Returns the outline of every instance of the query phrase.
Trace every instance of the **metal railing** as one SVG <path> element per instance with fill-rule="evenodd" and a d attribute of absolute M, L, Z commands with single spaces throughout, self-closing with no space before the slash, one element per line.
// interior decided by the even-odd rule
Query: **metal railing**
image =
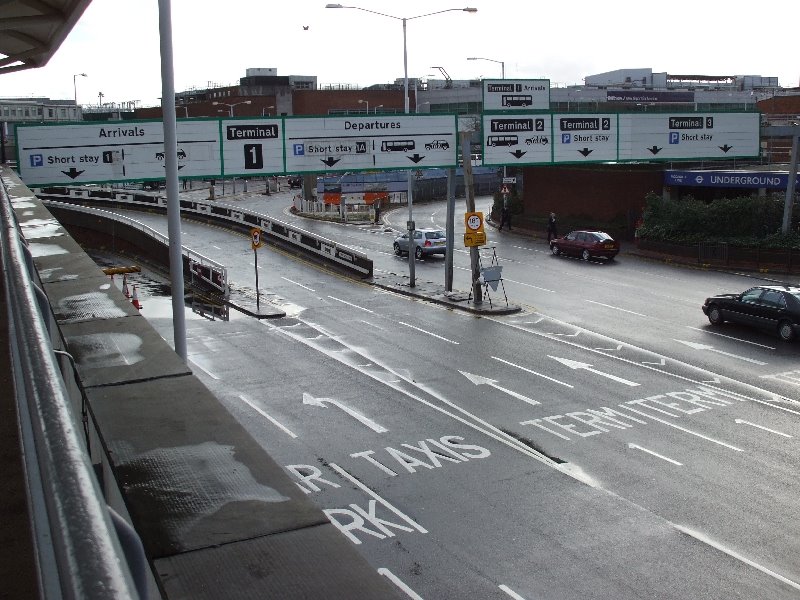
<path fill-rule="evenodd" d="M 126 549 L 133 550 L 135 567 L 129 569 L 118 535 L 131 532 L 106 504 L 82 439 L 52 344 L 51 329 L 56 327 L 45 293 L 35 283 L 33 260 L 20 231 L 5 187 L 0 183 L 0 245 L 8 309 L 9 349 L 14 392 L 18 412 L 21 442 L 41 598 L 96 600 L 145 598 L 147 592 L 146 583 L 142 580 L 143 552 L 126 544 Z M 132 569 L 138 574 L 135 584 Z"/>

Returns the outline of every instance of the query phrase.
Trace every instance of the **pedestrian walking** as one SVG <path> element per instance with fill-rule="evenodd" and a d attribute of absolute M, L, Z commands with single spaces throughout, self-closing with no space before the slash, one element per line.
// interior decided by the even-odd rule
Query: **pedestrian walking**
<path fill-rule="evenodd" d="M 510 211 L 507 206 L 503 206 L 501 213 L 501 221 L 497 231 L 502 231 L 504 225 L 507 226 L 508 230 L 511 231 L 511 220 Z"/>
<path fill-rule="evenodd" d="M 551 212 L 548 219 L 547 225 L 547 229 L 548 243 L 553 239 L 558 237 L 557 232 L 556 218 L 555 213 Z"/>

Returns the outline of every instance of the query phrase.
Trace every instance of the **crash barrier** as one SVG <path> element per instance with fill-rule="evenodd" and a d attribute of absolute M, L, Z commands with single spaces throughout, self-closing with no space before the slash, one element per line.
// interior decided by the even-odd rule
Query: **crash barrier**
<path fill-rule="evenodd" d="M 209 288 L 226 298 L 229 296 L 229 290 L 227 268 L 223 265 L 183 245 L 182 250 L 184 273 L 190 284 Z M 66 210 L 82 213 L 124 225 L 145 235 L 149 238 L 156 241 L 161 247 L 162 261 L 164 265 L 169 263 L 163 259 L 168 257 L 169 237 L 136 220 L 126 216 L 93 207 L 42 199 L 42 203 L 57 216 L 62 217 L 61 211 Z M 63 225 L 67 223 L 60 219 Z"/>
<path fill-rule="evenodd" d="M 373 275 L 373 261 L 365 254 L 354 250 L 336 242 L 256 212 L 246 210 L 234 205 L 217 202 L 207 202 L 200 200 L 180 200 L 181 216 L 216 223 L 247 232 L 254 227 L 262 230 L 261 239 L 268 243 L 275 244 L 317 259 L 340 268 L 353 275 L 368 278 Z M 63 187 L 49 187 L 33 189 L 39 199 L 78 204 L 90 203 L 94 205 L 101 204 L 110 207 L 137 210 L 150 210 L 167 213 L 167 198 L 161 195 L 139 192 L 128 192 L 98 188 L 78 189 Z"/>
<path fill-rule="evenodd" d="M 83 404 L 80 389 L 76 384 L 71 358 L 63 349 L 58 327 L 34 266 L 33 258 L 16 221 L 6 189 L 0 184 L 1 249 L 8 321 L 10 362 L 29 502 L 33 543 L 41 598 L 124 599 L 147 598 L 146 561 L 139 539 L 127 523 L 106 503 L 89 455 L 88 439 L 81 439 L 81 419 L 77 418 Z M 86 428 L 92 425 L 84 419 Z"/>

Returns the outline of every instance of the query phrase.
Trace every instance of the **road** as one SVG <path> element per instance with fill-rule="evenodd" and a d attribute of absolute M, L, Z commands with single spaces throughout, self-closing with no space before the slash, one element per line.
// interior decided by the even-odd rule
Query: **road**
<path fill-rule="evenodd" d="M 260 286 L 288 313 L 285 319 L 257 321 L 231 311 L 230 320 L 205 318 L 188 311 L 187 340 L 192 369 L 371 562 L 411 598 L 583 599 L 800 598 L 800 546 L 798 468 L 800 344 L 784 344 L 776 337 L 734 327 L 711 328 L 699 308 L 706 295 L 741 290 L 759 281 L 747 275 L 695 270 L 652 262 L 624 254 L 610 264 L 552 257 L 541 239 L 489 230 L 490 244 L 496 247 L 508 296 L 524 310 L 508 317 L 478 317 L 398 295 L 314 268 L 271 248 L 259 250 Z M 385 227 L 303 221 L 303 227 L 366 251 L 375 260 L 376 272 L 407 273 L 407 260 L 391 254 L 392 229 L 405 226 L 406 210 L 385 214 Z M 229 277 L 241 291 L 254 287 L 254 267 L 248 237 L 184 220 L 183 244 L 229 266 Z M 152 295 L 142 279 L 144 314 L 168 341 L 172 335 L 169 298 Z M 284 197 L 241 199 L 241 204 L 292 221 Z M 443 202 L 415 207 L 416 222 L 445 227 Z M 436 257 L 416 263 L 417 277 L 442 282 L 444 259 Z M 456 288 L 468 289 L 467 252 L 455 250 Z M 166 217 L 137 215 L 139 219 L 165 232 Z"/>

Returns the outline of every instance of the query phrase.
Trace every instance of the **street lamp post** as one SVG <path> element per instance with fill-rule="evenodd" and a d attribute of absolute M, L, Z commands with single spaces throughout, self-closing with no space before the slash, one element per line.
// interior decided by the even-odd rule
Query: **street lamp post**
<path fill-rule="evenodd" d="M 271 109 L 274 109 L 275 107 L 276 106 L 272 105 L 270 106 L 269 106 L 262 108 L 262 116 L 271 116 L 271 115 L 267 113 L 265 112 Z"/>
<path fill-rule="evenodd" d="M 76 105 L 77 107 L 77 94 L 76 79 L 78 76 L 87 77 L 87 73 L 80 73 L 78 74 L 74 74 L 73 77 L 74 99 Z"/>
<path fill-rule="evenodd" d="M 504 62 L 489 58 L 481 57 L 468 57 L 467 60 L 484 60 L 501 64 L 501 75 L 502 79 L 505 79 L 505 73 Z M 507 167 L 505 164 L 503 167 L 503 175 L 504 181 L 507 176 Z M 508 201 L 508 197 L 504 193 L 504 208 L 507 208 Z"/>
<path fill-rule="evenodd" d="M 498 63 L 501 65 L 501 78 L 505 80 L 505 73 L 504 62 L 502 61 L 497 60 L 489 58 L 479 57 L 468 57 L 467 60 L 484 60 L 493 62 Z"/>
<path fill-rule="evenodd" d="M 358 102 L 360 104 L 366 104 L 366 114 L 369 114 L 369 101 L 361 99 L 359 99 Z"/>
<path fill-rule="evenodd" d="M 384 105 L 379 105 L 373 108 L 373 113 L 376 114 L 377 114 L 378 107 L 379 108 L 383 108 Z"/>
<path fill-rule="evenodd" d="M 409 86 L 407 52 L 407 21 L 452 11 L 461 11 L 471 13 L 476 13 L 478 9 L 469 7 L 447 9 L 410 17 L 400 17 L 355 6 L 346 6 L 336 3 L 329 3 L 324 7 L 336 9 L 346 8 L 359 10 L 402 21 L 403 37 L 404 86 L 404 113 L 409 114 Z M 408 170 L 408 198 L 409 216 L 407 225 L 409 237 L 409 263 L 410 287 L 415 287 L 414 224 L 412 216 L 413 194 L 413 175 L 412 170 Z"/>
<path fill-rule="evenodd" d="M 234 116 L 233 107 L 243 104 L 250 104 L 252 103 L 251 99 L 246 101 L 229 104 L 216 101 L 212 102 L 212 106 L 221 105 L 229 107 L 229 116 L 232 117 Z"/>

